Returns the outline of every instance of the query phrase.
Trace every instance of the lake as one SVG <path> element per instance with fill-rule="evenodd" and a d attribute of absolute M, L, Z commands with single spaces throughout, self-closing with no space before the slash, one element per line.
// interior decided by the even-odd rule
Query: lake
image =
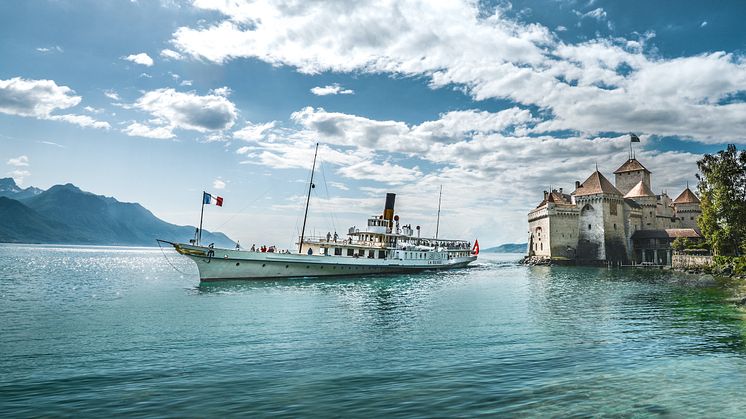
<path fill-rule="evenodd" d="M 671 284 L 672 272 L 610 269 L 519 266 L 520 255 L 483 254 L 472 269 L 406 275 L 200 284 L 194 263 L 170 251 L 164 256 L 158 248 L 81 247 L 4 245 L 0 249 L 0 415 L 6 417 L 49 416 L 159 416 L 202 417 L 226 415 L 307 417 L 526 416 L 541 416 L 738 417 L 746 410 L 746 323 L 742 312 L 722 301 L 728 296 L 721 289 L 689 287 Z"/>

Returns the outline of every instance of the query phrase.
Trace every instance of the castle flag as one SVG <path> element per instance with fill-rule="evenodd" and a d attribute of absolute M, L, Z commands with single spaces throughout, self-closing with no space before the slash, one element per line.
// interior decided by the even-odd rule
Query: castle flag
<path fill-rule="evenodd" d="M 640 142 L 640 138 L 636 135 L 631 133 L 630 136 L 630 141 L 631 143 Z"/>

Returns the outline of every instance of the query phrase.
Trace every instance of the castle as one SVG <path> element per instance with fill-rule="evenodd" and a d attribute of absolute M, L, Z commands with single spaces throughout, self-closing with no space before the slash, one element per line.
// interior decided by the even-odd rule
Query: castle
<path fill-rule="evenodd" d="M 581 264 L 598 264 L 617 265 L 635 263 L 671 264 L 671 244 L 676 237 L 698 240 L 702 238 L 697 226 L 697 220 L 701 213 L 699 199 L 688 187 L 673 201 L 665 192 L 657 195 L 651 191 L 651 172 L 631 155 L 629 159 L 614 172 L 615 180 L 614 185 L 597 169 L 583 182 L 575 181 L 575 191 L 567 195 L 562 188 L 545 191 L 543 199 L 539 205 L 528 213 L 529 231 L 528 256 L 539 260 L 569 261 Z"/>

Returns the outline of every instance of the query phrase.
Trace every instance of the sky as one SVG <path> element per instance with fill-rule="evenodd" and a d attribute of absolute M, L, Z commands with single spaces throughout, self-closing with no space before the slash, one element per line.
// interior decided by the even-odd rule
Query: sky
<path fill-rule="evenodd" d="M 423 235 L 434 235 L 440 186 L 443 190 L 439 237 L 479 241 L 484 246 L 527 240 L 527 213 L 541 201 L 543 190 L 561 187 L 570 192 L 597 168 L 608 177 L 629 157 L 629 132 L 642 138 L 633 152 L 652 173 L 654 192 L 677 196 L 687 184 L 696 184 L 696 160 L 733 142 L 741 148 L 746 141 L 746 2 L 608 0 L 428 1 L 32 0 L 0 4 L 0 176 L 9 176 L 25 187 L 72 183 L 87 191 L 142 204 L 161 219 L 178 224 L 198 224 L 202 190 L 224 197 L 224 207 L 206 207 L 204 228 L 222 231 L 243 244 L 272 244 L 291 249 L 300 229 L 315 145 L 320 143 L 306 235 L 319 235 L 363 225 L 368 216 L 382 212 L 386 192 L 397 193 L 396 210 L 404 223 L 422 226 Z"/>

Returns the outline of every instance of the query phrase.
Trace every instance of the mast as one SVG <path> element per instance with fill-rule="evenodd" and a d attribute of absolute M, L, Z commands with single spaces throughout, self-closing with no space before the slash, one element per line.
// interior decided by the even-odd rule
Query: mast
<path fill-rule="evenodd" d="M 439 221 L 441 209 L 442 190 L 443 188 L 441 184 L 440 189 L 437 215 L 436 230 L 435 239 L 437 240 L 438 239 L 439 227 Z"/>
<path fill-rule="evenodd" d="M 203 193 L 201 209 L 200 221 L 197 240 L 198 247 L 201 243 L 202 228 L 203 222 L 203 218 L 206 192 L 204 190 Z"/>
<path fill-rule="evenodd" d="M 312 168 L 310 181 L 308 191 L 307 198 L 304 215 L 303 225 L 299 243 L 299 253 L 303 252 L 302 251 L 302 246 L 307 218 L 308 211 L 311 191 L 314 187 L 313 181 L 314 175 L 316 158 L 317 156 L 319 143 L 316 143 L 315 151 Z"/>

